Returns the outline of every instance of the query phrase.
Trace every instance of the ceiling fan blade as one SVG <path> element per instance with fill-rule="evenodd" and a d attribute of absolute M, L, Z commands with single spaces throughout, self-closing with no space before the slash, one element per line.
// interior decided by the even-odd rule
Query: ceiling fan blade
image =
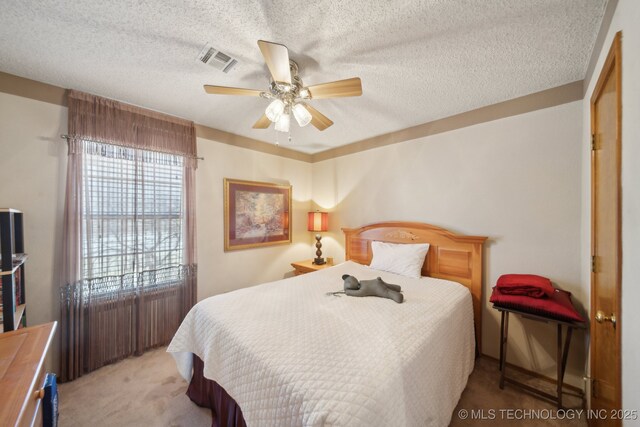
<path fill-rule="evenodd" d="M 239 88 L 220 86 L 204 85 L 204 89 L 208 94 L 231 95 L 254 96 L 259 96 L 263 92 L 259 90 Z"/>
<path fill-rule="evenodd" d="M 262 116 L 253 126 L 254 129 L 268 129 L 272 122 L 269 119 L 264 113 Z"/>
<path fill-rule="evenodd" d="M 358 96 L 362 95 L 362 89 L 360 77 L 355 77 L 348 79 L 310 86 L 308 88 L 312 99 L 317 99 L 341 97 L 345 97 Z"/>
<path fill-rule="evenodd" d="M 259 40 L 258 44 L 263 56 L 272 76 L 274 81 L 278 82 L 291 84 L 291 76 L 288 50 L 286 46 L 279 44 L 261 40 Z"/>
<path fill-rule="evenodd" d="M 322 131 L 329 127 L 333 125 L 332 121 L 317 110 L 311 106 L 307 104 L 303 104 L 306 109 L 308 110 L 312 117 L 311 124 L 317 128 L 318 130 Z"/>

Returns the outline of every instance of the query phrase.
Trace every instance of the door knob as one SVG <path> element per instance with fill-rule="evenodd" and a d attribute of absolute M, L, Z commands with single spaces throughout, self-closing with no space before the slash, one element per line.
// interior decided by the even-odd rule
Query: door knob
<path fill-rule="evenodd" d="M 615 314 L 612 313 L 610 316 L 606 316 L 604 312 L 601 310 L 597 310 L 595 317 L 595 319 L 598 323 L 602 323 L 607 321 L 611 322 L 614 326 L 615 328 L 616 322 L 616 318 Z"/>

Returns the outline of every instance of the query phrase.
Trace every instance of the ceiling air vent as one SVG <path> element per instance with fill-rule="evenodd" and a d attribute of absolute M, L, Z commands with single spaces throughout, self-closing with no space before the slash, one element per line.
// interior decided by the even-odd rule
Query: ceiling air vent
<path fill-rule="evenodd" d="M 211 46 L 212 45 L 207 44 L 202 50 L 197 58 L 201 62 L 211 66 L 226 73 L 230 71 L 237 65 L 238 61 L 235 59 Z"/>

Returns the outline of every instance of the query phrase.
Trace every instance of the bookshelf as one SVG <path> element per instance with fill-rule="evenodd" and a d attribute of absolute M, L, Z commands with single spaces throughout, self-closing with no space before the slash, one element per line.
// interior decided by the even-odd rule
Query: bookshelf
<path fill-rule="evenodd" d="M 1 282 L 0 315 L 1 319 L 0 326 L 0 332 L 6 332 L 14 330 L 26 325 L 25 270 L 25 263 L 28 257 L 24 252 L 23 214 L 19 210 L 4 208 L 0 208 L 0 272 Z"/>

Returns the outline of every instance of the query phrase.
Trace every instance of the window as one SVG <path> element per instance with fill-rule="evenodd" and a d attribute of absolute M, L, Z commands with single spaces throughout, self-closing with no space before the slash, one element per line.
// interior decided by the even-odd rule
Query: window
<path fill-rule="evenodd" d="M 163 272 L 161 281 L 156 276 L 153 285 L 160 285 L 177 280 L 180 266 L 183 262 L 183 236 L 184 228 L 183 177 L 184 157 L 93 142 L 84 141 L 85 158 L 83 168 L 83 194 L 82 207 L 83 211 L 82 278 L 88 280 L 118 276 L 130 276 L 126 282 L 133 287 L 147 274 Z"/>

